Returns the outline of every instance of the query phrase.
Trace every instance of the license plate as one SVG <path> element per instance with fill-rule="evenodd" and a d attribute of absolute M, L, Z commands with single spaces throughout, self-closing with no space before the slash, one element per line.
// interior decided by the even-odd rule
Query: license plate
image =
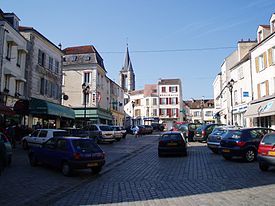
<path fill-rule="evenodd" d="M 268 155 L 275 156 L 275 151 L 270 151 L 269 150 Z"/>
<path fill-rule="evenodd" d="M 88 163 L 87 166 L 90 167 L 98 166 L 98 163 Z"/>
<path fill-rule="evenodd" d="M 226 153 L 229 153 L 231 151 L 228 149 L 223 149 L 222 151 Z"/>
<path fill-rule="evenodd" d="M 169 143 L 166 145 L 171 146 L 176 146 L 178 144 L 176 143 Z"/>

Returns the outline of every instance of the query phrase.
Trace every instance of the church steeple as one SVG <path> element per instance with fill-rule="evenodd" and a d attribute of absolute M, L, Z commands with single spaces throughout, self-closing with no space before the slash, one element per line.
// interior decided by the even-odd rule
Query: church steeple
<path fill-rule="evenodd" d="M 125 59 L 124 62 L 124 64 L 120 72 L 120 86 L 125 90 L 123 91 L 129 92 L 135 90 L 135 76 L 131 61 L 129 53 L 128 45 L 127 43 Z"/>

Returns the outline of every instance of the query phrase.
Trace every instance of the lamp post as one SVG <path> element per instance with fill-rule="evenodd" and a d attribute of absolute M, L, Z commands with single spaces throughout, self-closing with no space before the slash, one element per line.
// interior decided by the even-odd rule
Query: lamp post
<path fill-rule="evenodd" d="M 133 101 L 131 102 L 132 106 L 132 113 L 133 111 L 132 120 L 132 126 L 134 126 L 134 112 L 135 102 Z"/>
<path fill-rule="evenodd" d="M 204 107 L 204 96 L 202 96 L 201 103 L 201 123 L 205 122 L 204 121 L 204 115 L 203 111 Z"/>
<path fill-rule="evenodd" d="M 227 86 L 226 86 L 229 90 L 230 94 L 231 106 L 231 125 L 233 125 L 233 95 L 232 97 L 233 86 L 235 82 L 232 78 L 227 84 Z"/>
<path fill-rule="evenodd" d="M 84 97 L 84 124 L 86 125 L 87 123 L 86 118 L 86 114 L 87 100 L 87 95 L 88 95 L 90 91 L 90 86 L 89 88 L 88 82 L 87 84 L 86 82 L 82 84 L 82 90 Z"/>

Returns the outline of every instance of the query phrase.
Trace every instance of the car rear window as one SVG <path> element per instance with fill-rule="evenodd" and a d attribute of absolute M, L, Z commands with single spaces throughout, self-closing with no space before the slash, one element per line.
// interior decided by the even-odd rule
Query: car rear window
<path fill-rule="evenodd" d="M 60 137 L 69 136 L 69 133 L 66 131 L 54 131 L 53 133 L 53 137 Z"/>
<path fill-rule="evenodd" d="M 233 131 L 228 130 L 228 131 L 224 138 L 236 139 L 240 139 L 242 134 L 242 131 L 238 130 L 231 130 Z"/>
<path fill-rule="evenodd" d="M 162 134 L 161 140 L 182 140 L 182 136 L 179 134 L 164 134 L 163 136 Z"/>
<path fill-rule="evenodd" d="M 100 130 L 105 131 L 113 131 L 113 129 L 109 126 L 99 126 Z"/>
<path fill-rule="evenodd" d="M 102 151 L 99 146 L 92 141 L 88 139 L 79 139 L 75 140 L 72 140 L 72 143 L 76 151 L 89 152 L 102 152 Z"/>
<path fill-rule="evenodd" d="M 274 145 L 275 143 L 275 134 L 269 134 L 267 135 L 263 138 L 262 143 L 266 144 L 267 145 Z"/>

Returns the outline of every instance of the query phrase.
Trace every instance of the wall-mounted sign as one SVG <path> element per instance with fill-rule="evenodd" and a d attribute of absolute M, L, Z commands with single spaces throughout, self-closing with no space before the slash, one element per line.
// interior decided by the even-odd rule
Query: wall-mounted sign
<path fill-rule="evenodd" d="M 249 92 L 244 91 L 243 93 L 243 97 L 249 97 Z"/>

